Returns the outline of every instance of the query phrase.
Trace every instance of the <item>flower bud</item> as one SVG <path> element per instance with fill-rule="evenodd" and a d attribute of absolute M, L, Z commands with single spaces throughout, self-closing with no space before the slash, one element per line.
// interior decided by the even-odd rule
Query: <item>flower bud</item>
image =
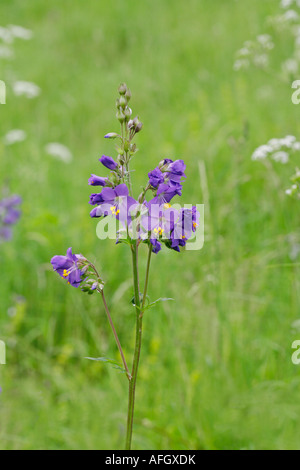
<path fill-rule="evenodd" d="M 124 122 L 125 118 L 125 116 L 122 111 L 119 110 L 116 114 L 116 116 L 120 123 Z"/>
<path fill-rule="evenodd" d="M 132 120 L 131 119 L 128 123 L 128 129 L 132 129 L 134 126 L 134 121 Z"/>
<path fill-rule="evenodd" d="M 120 136 L 119 135 L 119 134 L 112 132 L 107 134 L 104 136 L 104 138 L 113 139 Z"/>
<path fill-rule="evenodd" d="M 132 115 L 132 109 L 129 107 L 127 105 L 124 111 L 125 117 L 128 118 Z"/>
<path fill-rule="evenodd" d="M 122 109 L 126 109 L 125 108 L 127 104 L 127 101 L 125 97 L 123 96 L 122 95 L 119 99 L 119 105 Z"/>
<path fill-rule="evenodd" d="M 124 165 L 125 162 L 124 155 L 120 155 L 120 153 L 117 158 L 117 161 L 122 165 Z"/>
<path fill-rule="evenodd" d="M 142 122 L 138 122 L 138 123 L 135 128 L 135 132 L 137 133 L 141 131 L 143 126 Z"/>
<path fill-rule="evenodd" d="M 125 83 L 121 83 L 118 89 L 119 94 L 121 95 L 125 95 L 128 90 L 126 85 Z"/>
<path fill-rule="evenodd" d="M 131 98 L 132 94 L 131 96 L 131 92 L 130 89 L 127 89 L 125 95 L 125 96 L 127 100 L 127 102 L 129 102 Z"/>

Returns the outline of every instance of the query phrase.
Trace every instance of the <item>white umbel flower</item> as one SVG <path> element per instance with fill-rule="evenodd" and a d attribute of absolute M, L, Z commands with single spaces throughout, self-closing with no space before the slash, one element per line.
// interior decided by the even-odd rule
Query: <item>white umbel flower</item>
<path fill-rule="evenodd" d="M 47 154 L 51 155 L 51 156 L 60 160 L 64 162 L 65 163 L 69 163 L 73 160 L 73 156 L 70 150 L 64 145 L 60 143 L 50 143 L 45 146 L 45 150 Z"/>
<path fill-rule="evenodd" d="M 15 81 L 12 86 L 14 94 L 17 96 L 24 96 L 28 98 L 28 99 L 32 99 L 40 95 L 41 89 L 36 84 L 32 82 L 22 81 Z"/>
<path fill-rule="evenodd" d="M 11 145 L 15 143 L 24 141 L 26 139 L 27 135 L 25 131 L 18 129 L 13 129 L 6 134 L 3 139 L 5 145 Z"/>
<path fill-rule="evenodd" d="M 10 25 L 9 24 L 8 29 L 13 37 L 25 40 L 29 40 L 32 39 L 33 35 L 33 32 L 30 30 L 21 26 L 15 25 Z"/>

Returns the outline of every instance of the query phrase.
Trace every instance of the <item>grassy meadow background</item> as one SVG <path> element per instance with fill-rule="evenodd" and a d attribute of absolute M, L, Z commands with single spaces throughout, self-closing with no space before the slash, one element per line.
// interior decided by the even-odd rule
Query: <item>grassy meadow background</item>
<path fill-rule="evenodd" d="M 176 302 L 163 302 L 145 313 L 142 353 L 137 388 L 133 449 L 298 449 L 300 444 L 300 366 L 291 364 L 292 342 L 300 337 L 295 324 L 299 318 L 299 259 L 290 260 L 291 245 L 300 243 L 299 203 L 287 197 L 284 191 L 297 164 L 265 166 L 250 159 L 254 149 L 274 137 L 299 136 L 300 107 L 291 104 L 291 84 L 255 68 L 239 73 L 233 70 L 235 54 L 245 41 L 263 33 L 272 33 L 276 47 L 271 54 L 272 68 L 278 71 L 292 49 L 290 37 L 273 33 L 266 19 L 280 10 L 276 0 L 210 0 L 78 1 L 9 0 L 0 3 L 1 25 L 17 24 L 35 32 L 32 41 L 15 40 L 13 60 L 0 59 L 0 79 L 7 83 L 7 104 L 1 106 L 1 137 L 12 129 L 23 129 L 28 135 L 26 141 L 9 146 L 0 141 L 0 186 L 9 180 L 11 191 L 23 196 L 22 215 L 11 242 L 0 245 L 0 337 L 7 344 L 7 364 L 0 367 L 0 449 L 123 449 L 125 438 L 127 403 L 127 378 L 108 365 L 86 360 L 86 356 L 120 359 L 100 299 L 69 287 L 53 272 L 49 261 L 54 254 L 64 254 L 68 247 L 97 263 L 106 281 L 106 297 L 130 365 L 134 346 L 135 314 L 129 300 L 133 296 L 129 247 L 96 238 L 96 221 L 89 218 L 89 174 L 106 174 L 97 159 L 103 154 L 116 156 L 113 143 L 102 138 L 108 132 L 119 131 L 114 111 L 118 84 L 124 80 L 132 91 L 131 107 L 145 125 L 137 140 L 139 150 L 133 163 L 136 197 L 150 172 L 162 158 L 184 159 L 187 166 L 182 203 L 205 203 L 205 242 L 202 250 L 178 253 L 164 249 L 152 261 L 149 294 L 152 301 L 160 297 L 176 298 Z M 39 97 L 31 100 L 13 95 L 10 84 L 15 80 L 33 81 L 42 89 Z M 74 160 L 69 164 L 46 155 L 45 144 L 59 141 L 71 150 Z M 141 248 L 141 266 L 145 268 L 146 247 Z"/>

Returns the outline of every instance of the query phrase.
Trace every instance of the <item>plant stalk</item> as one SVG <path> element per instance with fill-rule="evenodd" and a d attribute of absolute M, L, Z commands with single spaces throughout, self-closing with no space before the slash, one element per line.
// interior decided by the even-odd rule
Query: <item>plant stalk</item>
<path fill-rule="evenodd" d="M 143 309 L 144 309 L 147 292 L 149 276 L 149 272 L 152 248 L 150 243 L 147 263 L 146 274 L 142 302 L 141 304 L 140 299 L 138 265 L 138 246 L 136 244 L 132 246 L 133 281 L 134 279 L 134 295 L 136 311 L 136 333 L 135 346 L 132 371 L 129 383 L 128 415 L 127 420 L 126 450 L 130 450 L 131 448 L 133 425 L 136 385 L 139 362 L 141 350 L 142 336 Z"/>
<path fill-rule="evenodd" d="M 110 325 L 112 329 L 115 340 L 121 356 L 124 368 L 125 368 L 127 377 L 130 382 L 131 379 L 131 375 L 128 368 L 125 358 L 119 339 L 112 320 L 106 301 L 103 291 L 104 290 L 98 290 L 101 294 L 104 306 Z"/>

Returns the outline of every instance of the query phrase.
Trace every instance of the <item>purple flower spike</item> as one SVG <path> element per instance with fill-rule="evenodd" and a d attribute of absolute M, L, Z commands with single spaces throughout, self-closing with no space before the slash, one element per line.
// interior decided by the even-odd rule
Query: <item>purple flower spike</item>
<path fill-rule="evenodd" d="M 107 156 L 103 155 L 99 160 L 105 167 L 111 170 L 115 170 L 116 169 L 118 165 L 114 160 L 112 157 Z"/>
<path fill-rule="evenodd" d="M 77 288 L 81 283 L 84 279 L 83 278 L 84 272 L 79 268 L 78 263 L 79 261 L 83 261 L 86 259 L 81 256 L 83 255 L 78 255 L 72 254 L 72 247 L 67 250 L 66 256 L 58 255 L 54 256 L 51 260 L 51 265 L 52 263 L 53 268 L 62 278 L 67 280 L 68 284 L 72 285 L 72 286 Z"/>
<path fill-rule="evenodd" d="M 108 179 L 107 177 L 100 177 L 96 175 L 92 174 L 88 181 L 88 184 L 94 186 L 105 186 Z"/>

